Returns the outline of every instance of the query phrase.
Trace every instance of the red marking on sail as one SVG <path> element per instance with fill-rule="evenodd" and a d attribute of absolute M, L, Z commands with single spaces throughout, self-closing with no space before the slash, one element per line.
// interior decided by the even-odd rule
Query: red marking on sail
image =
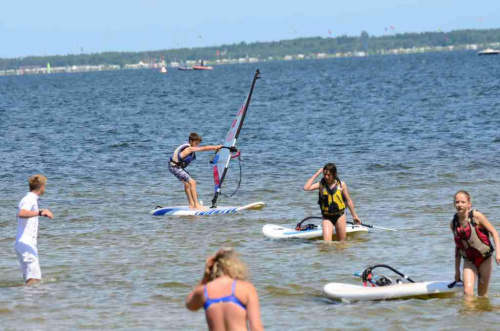
<path fill-rule="evenodd" d="M 214 174 L 215 195 L 212 201 L 212 205 L 215 206 L 219 192 L 224 181 L 229 164 L 229 162 L 232 157 L 229 147 L 235 147 L 237 139 L 244 121 L 246 112 L 248 109 L 255 83 L 259 76 L 259 71 L 257 70 L 254 77 L 250 91 L 246 98 L 245 102 L 239 109 L 235 118 L 231 123 L 231 127 L 226 137 L 223 146 L 226 147 L 219 150 L 213 160 Z M 235 157 L 239 156 L 238 153 Z"/>

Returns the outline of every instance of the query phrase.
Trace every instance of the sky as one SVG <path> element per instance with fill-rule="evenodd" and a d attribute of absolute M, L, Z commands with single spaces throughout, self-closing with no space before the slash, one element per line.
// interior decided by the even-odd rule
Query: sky
<path fill-rule="evenodd" d="M 0 11 L 0 58 L 95 53 L 111 51 L 143 51 L 193 47 L 216 46 L 243 42 L 274 41 L 304 37 L 336 37 L 341 35 L 356 36 L 363 31 L 376 36 L 407 32 L 446 31 L 461 29 L 479 29 L 500 28 L 500 0 L 314 0 L 290 1 L 274 0 L 175 0 L 1 0 Z"/>

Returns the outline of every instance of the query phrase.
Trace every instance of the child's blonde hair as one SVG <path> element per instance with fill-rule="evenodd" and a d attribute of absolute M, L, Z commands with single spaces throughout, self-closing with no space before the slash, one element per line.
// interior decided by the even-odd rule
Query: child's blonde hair
<path fill-rule="evenodd" d="M 216 253 L 213 259 L 213 264 L 209 271 L 209 281 L 215 280 L 215 279 L 223 276 L 227 276 L 233 279 L 240 280 L 247 280 L 247 268 L 245 264 L 238 258 L 237 254 L 234 250 L 229 248 L 220 250 Z"/>
<path fill-rule="evenodd" d="M 47 179 L 44 175 L 38 174 L 31 176 L 28 181 L 29 185 L 30 191 L 33 191 L 39 189 L 45 185 L 47 180 Z"/>

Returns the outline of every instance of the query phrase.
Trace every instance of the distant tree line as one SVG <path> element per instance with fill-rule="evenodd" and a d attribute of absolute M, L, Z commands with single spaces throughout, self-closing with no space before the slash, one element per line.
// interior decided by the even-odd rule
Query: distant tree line
<path fill-rule="evenodd" d="M 449 32 L 434 32 L 391 34 L 375 37 L 364 31 L 358 36 L 341 36 L 333 38 L 312 37 L 272 42 L 260 42 L 248 43 L 242 42 L 238 44 L 215 46 L 217 47 L 186 48 L 138 52 L 112 52 L 72 55 L 42 56 L 31 56 L 20 58 L 0 59 L 0 70 L 14 69 L 37 66 L 43 67 L 50 63 L 52 67 L 81 65 L 120 65 L 133 64 L 141 62 L 159 62 L 163 55 L 167 62 L 182 62 L 190 60 L 200 60 L 213 61 L 219 59 L 235 59 L 247 57 L 262 58 L 274 57 L 281 58 L 287 55 L 322 53 L 330 54 L 362 51 L 369 54 L 384 50 L 399 48 L 450 46 L 469 44 L 487 44 L 500 42 L 500 29 L 476 30 L 457 30 Z"/>

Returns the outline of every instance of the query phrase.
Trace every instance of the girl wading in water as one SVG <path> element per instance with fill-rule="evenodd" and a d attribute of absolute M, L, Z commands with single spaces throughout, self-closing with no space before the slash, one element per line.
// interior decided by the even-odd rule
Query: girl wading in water
<path fill-rule="evenodd" d="M 461 259 L 464 259 L 463 273 L 464 293 L 470 296 L 474 295 L 474 287 L 477 279 L 478 283 L 478 296 L 487 296 L 488 292 L 488 288 L 492 272 L 492 263 L 494 259 L 500 265 L 499 237 L 497 232 L 484 215 L 478 211 L 471 208 L 471 198 L 469 193 L 464 190 L 459 190 L 454 197 L 454 204 L 456 212 L 450 226 L 453 233 L 456 246 L 455 251 L 455 280 L 460 281 L 461 276 L 460 269 Z M 497 249 L 496 255 L 489 237 L 491 233 Z"/>
<path fill-rule="evenodd" d="M 260 308 L 258 295 L 256 289 L 250 282 L 246 281 L 247 275 L 246 267 L 237 257 L 235 252 L 231 249 L 223 249 L 218 251 L 215 255 L 207 259 L 204 276 L 197 287 L 186 297 L 186 307 L 193 312 L 203 307 L 205 309 L 206 319 L 210 330 L 247 330 L 247 320 L 250 330 L 263 330 L 260 317 Z"/>
<path fill-rule="evenodd" d="M 362 224 L 354 208 L 354 204 L 349 195 L 348 189 L 346 184 L 340 180 L 337 174 L 337 170 L 336 165 L 332 163 L 328 163 L 324 167 L 319 169 L 307 182 L 303 189 L 307 191 L 319 190 L 319 203 L 323 219 L 322 223 L 323 237 L 323 241 L 332 241 L 333 229 L 335 226 L 335 231 L 338 241 L 344 241 L 346 237 L 346 218 L 345 213 L 346 205 L 349 209 L 353 219 L 356 224 Z M 323 174 L 323 178 L 319 182 L 313 183 L 320 174 Z"/>

